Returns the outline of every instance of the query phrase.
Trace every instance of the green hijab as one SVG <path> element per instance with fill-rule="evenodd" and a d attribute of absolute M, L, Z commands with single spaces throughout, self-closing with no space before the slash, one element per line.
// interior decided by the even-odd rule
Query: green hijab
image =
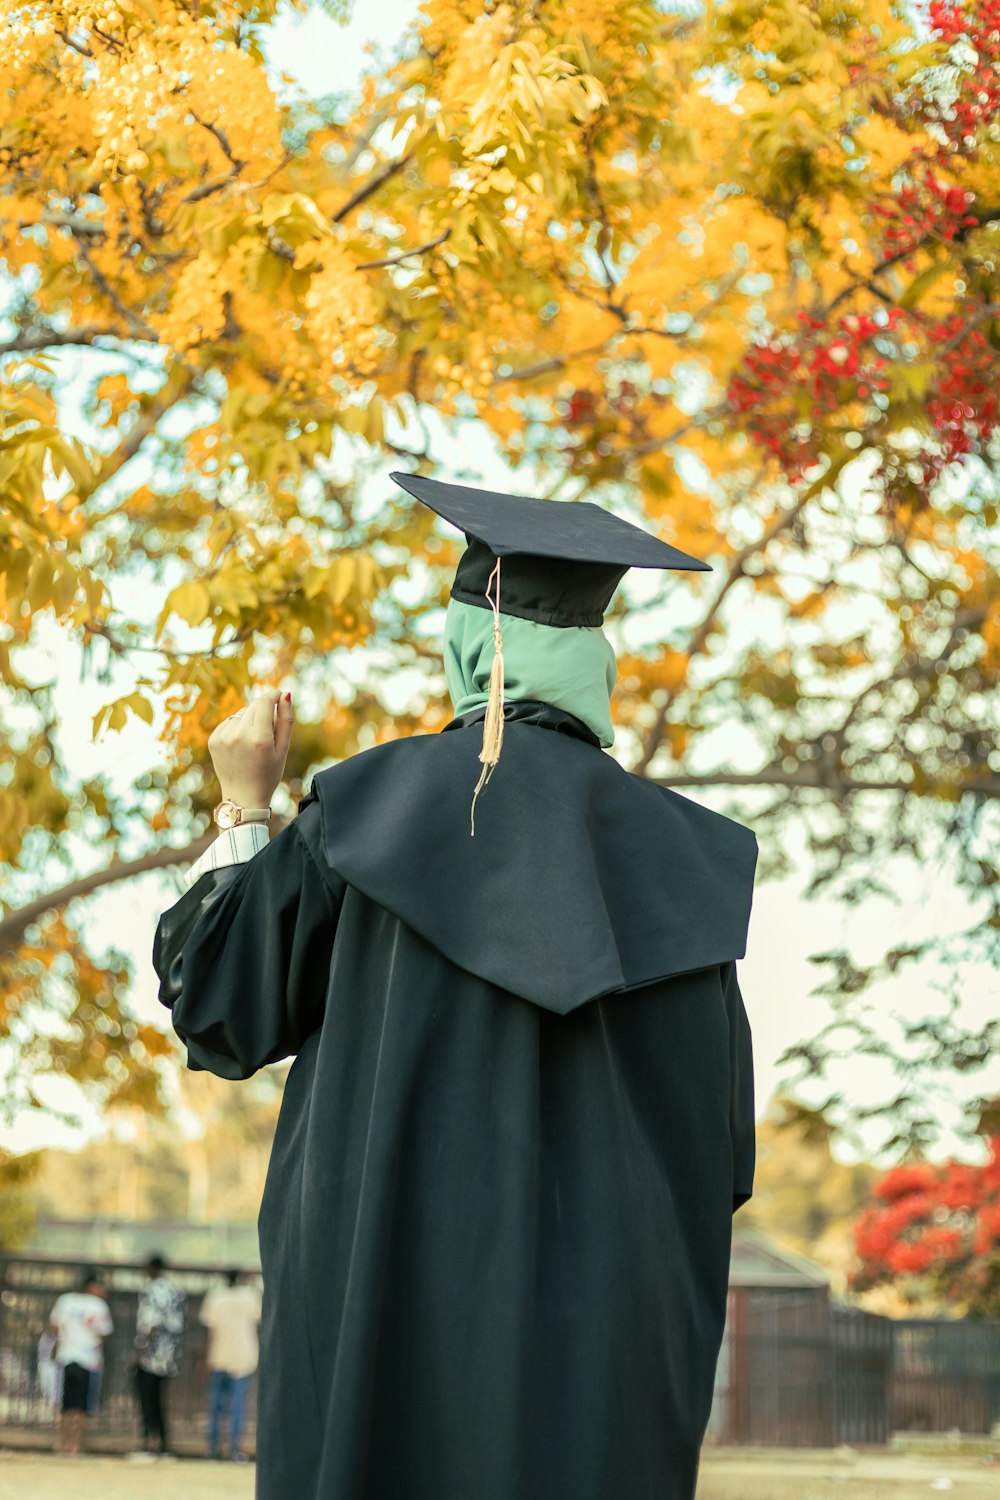
<path fill-rule="evenodd" d="M 602 747 L 610 747 L 614 738 L 610 714 L 610 696 L 617 676 L 614 650 L 601 628 L 555 627 L 501 613 L 506 701 L 536 700 L 561 708 L 586 724 L 597 736 Z M 444 661 L 447 684 L 456 716 L 486 705 L 494 653 L 492 612 L 451 598 L 447 609 L 444 640 Z"/>

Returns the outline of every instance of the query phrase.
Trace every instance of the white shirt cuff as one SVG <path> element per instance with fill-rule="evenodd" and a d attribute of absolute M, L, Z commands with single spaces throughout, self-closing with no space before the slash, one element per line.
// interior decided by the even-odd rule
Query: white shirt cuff
<path fill-rule="evenodd" d="M 269 832 L 267 823 L 250 822 L 224 830 L 190 867 L 183 878 L 184 889 L 189 889 L 205 872 L 247 862 L 269 844 Z"/>

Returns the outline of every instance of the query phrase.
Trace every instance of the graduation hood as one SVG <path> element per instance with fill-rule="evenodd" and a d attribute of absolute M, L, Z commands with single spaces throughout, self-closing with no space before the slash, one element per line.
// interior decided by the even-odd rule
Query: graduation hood
<path fill-rule="evenodd" d="M 565 1014 L 595 998 L 744 956 L 758 843 L 751 829 L 624 770 L 590 741 L 573 733 L 574 719 L 548 707 L 540 722 L 513 721 L 506 725 L 502 760 L 477 805 L 475 838 L 470 837 L 469 798 L 481 769 L 478 758 L 482 735 L 475 725 L 377 746 L 315 776 L 308 799 L 320 802 L 324 853 L 340 878 L 407 924 L 454 965 L 554 1013 Z"/>

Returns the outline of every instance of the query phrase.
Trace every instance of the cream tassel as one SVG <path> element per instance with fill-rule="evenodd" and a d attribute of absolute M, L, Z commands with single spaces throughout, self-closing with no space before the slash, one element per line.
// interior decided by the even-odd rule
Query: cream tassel
<path fill-rule="evenodd" d="M 488 783 L 499 760 L 503 741 L 505 680 L 502 635 L 499 606 L 500 598 L 500 558 L 488 580 L 486 597 L 493 611 L 494 657 L 491 668 L 486 714 L 484 722 L 483 744 L 479 757 L 483 769 L 473 795 L 471 814 L 471 837 L 475 836 L 475 805 L 479 794 Z M 490 598 L 490 590 L 495 578 L 495 598 Z"/>

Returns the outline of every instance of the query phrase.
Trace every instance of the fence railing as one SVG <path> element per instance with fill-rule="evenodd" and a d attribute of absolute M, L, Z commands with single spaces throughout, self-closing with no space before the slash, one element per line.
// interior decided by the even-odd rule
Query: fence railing
<path fill-rule="evenodd" d="M 893 1320 L 830 1303 L 825 1289 L 732 1288 L 726 1333 L 718 1368 L 708 1441 L 799 1446 L 884 1443 L 894 1430 L 988 1434 L 1000 1420 L 1000 1322 Z M 38 1344 L 58 1295 L 78 1285 L 81 1262 L 0 1255 L 0 1433 L 32 1430 L 47 1442 L 55 1410 L 39 1369 Z M 101 1265 L 116 1330 L 105 1346 L 105 1368 L 98 1407 L 87 1429 L 95 1446 L 129 1447 L 138 1444 L 140 1427 L 130 1364 L 142 1270 L 134 1265 Z M 207 1450 L 207 1392 L 201 1365 L 207 1338 L 197 1316 L 205 1292 L 220 1280 L 219 1268 L 178 1264 L 169 1275 L 189 1295 L 179 1374 L 169 1385 L 168 1408 L 176 1451 L 197 1452 Z M 253 1451 L 255 1392 L 249 1400 L 245 1447 Z"/>
<path fill-rule="evenodd" d="M 1000 1322 L 958 1320 L 897 1320 L 830 1303 L 824 1287 L 802 1290 L 732 1289 L 725 1340 L 719 1365 L 709 1439 L 718 1442 L 800 1446 L 883 1443 L 897 1431 L 991 1433 L 1000 1421 Z"/>
<path fill-rule="evenodd" d="M 53 1391 L 46 1387 L 37 1349 L 58 1295 L 76 1288 L 82 1268 L 79 1261 L 45 1260 L 0 1255 L 0 1429 L 37 1429 L 40 1437 L 54 1420 Z M 134 1344 L 138 1297 L 144 1281 L 142 1269 L 133 1265 L 100 1266 L 115 1331 L 106 1342 L 98 1402 L 87 1428 L 95 1446 L 131 1447 L 140 1445 L 140 1427 L 131 1361 Z M 207 1385 L 201 1363 L 208 1339 L 198 1317 L 203 1295 L 221 1279 L 218 1268 L 179 1265 L 170 1269 L 170 1279 L 187 1293 L 185 1325 L 178 1376 L 169 1382 L 166 1398 L 172 1445 L 180 1452 L 207 1451 Z M 255 1429 L 255 1392 L 250 1393 L 243 1447 L 253 1452 Z"/>

